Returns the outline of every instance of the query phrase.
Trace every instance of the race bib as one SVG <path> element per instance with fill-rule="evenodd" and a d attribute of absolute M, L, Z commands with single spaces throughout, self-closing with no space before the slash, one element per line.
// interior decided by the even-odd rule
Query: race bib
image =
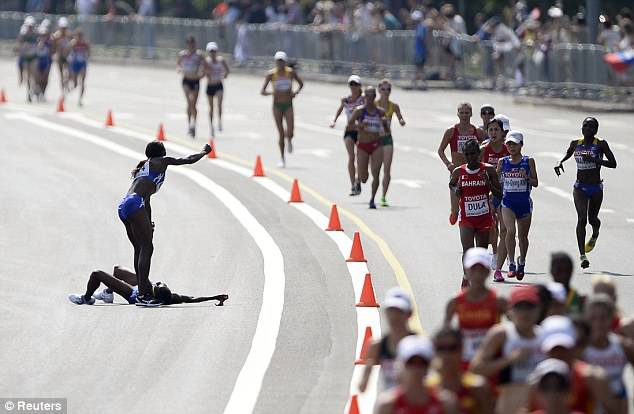
<path fill-rule="evenodd" d="M 463 330 L 464 337 L 463 338 L 463 360 L 470 361 L 472 360 L 482 343 L 487 332 L 487 329 L 475 329 L 471 330 Z"/>
<path fill-rule="evenodd" d="M 291 81 L 292 80 L 283 78 L 275 81 L 275 90 L 282 91 L 286 91 L 291 89 Z"/>
<path fill-rule="evenodd" d="M 504 192 L 526 192 L 527 188 L 527 179 L 516 176 L 504 176 Z"/>
<path fill-rule="evenodd" d="M 465 213 L 466 217 L 472 217 L 485 215 L 490 212 L 489 206 L 489 202 L 488 197 L 486 197 L 476 200 L 465 200 L 464 204 L 465 208 Z"/>
<path fill-rule="evenodd" d="M 585 155 L 595 156 L 594 155 L 592 151 L 575 151 L 575 162 L 576 160 L 578 170 L 590 170 L 595 169 L 597 168 L 597 164 L 593 162 L 589 161 L 585 161 L 583 158 L 584 154 Z"/>

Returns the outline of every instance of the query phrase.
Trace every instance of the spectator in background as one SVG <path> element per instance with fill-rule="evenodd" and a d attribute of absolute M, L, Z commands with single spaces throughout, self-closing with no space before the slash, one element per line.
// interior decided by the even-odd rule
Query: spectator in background
<path fill-rule="evenodd" d="M 619 43 L 621 39 L 621 34 L 620 34 L 618 26 L 614 25 L 610 18 L 602 14 L 599 18 L 601 25 L 601 30 L 599 34 L 597 39 L 597 43 L 606 47 L 608 52 L 613 52 L 618 50 Z"/>
<path fill-rule="evenodd" d="M 401 30 L 402 26 L 398 19 L 392 13 L 392 12 L 383 5 L 379 5 L 379 11 L 383 19 L 383 25 L 386 30 Z"/>
<path fill-rule="evenodd" d="M 267 22 L 267 19 L 264 7 L 262 3 L 258 1 L 251 3 L 246 13 L 246 17 L 245 18 L 247 23 L 252 24 L 263 24 Z"/>
<path fill-rule="evenodd" d="M 76 0 L 75 4 L 75 8 L 79 16 L 81 22 L 81 17 L 89 15 L 93 15 L 96 14 L 97 8 L 99 4 L 99 0 Z"/>
<path fill-rule="evenodd" d="M 466 25 L 465 21 L 460 15 L 456 13 L 454 5 L 450 3 L 446 3 L 441 6 L 440 11 L 441 15 L 446 19 L 449 30 L 457 34 L 467 34 Z"/>
<path fill-rule="evenodd" d="M 292 25 L 300 25 L 304 24 L 304 18 L 302 9 L 299 3 L 295 0 L 286 0 L 286 9 L 287 19 L 286 23 Z"/>
<path fill-rule="evenodd" d="M 424 68 L 427 57 L 427 48 L 426 44 L 427 38 L 427 26 L 423 19 L 423 13 L 416 9 L 411 15 L 411 19 L 415 23 L 414 50 L 414 63 L 416 67 L 416 71 L 413 86 L 415 88 L 425 88 L 425 75 Z"/>
<path fill-rule="evenodd" d="M 634 49 L 634 25 L 631 21 L 623 26 L 623 30 L 624 34 L 623 39 L 620 41 L 618 46 L 619 50 L 624 51 Z"/>

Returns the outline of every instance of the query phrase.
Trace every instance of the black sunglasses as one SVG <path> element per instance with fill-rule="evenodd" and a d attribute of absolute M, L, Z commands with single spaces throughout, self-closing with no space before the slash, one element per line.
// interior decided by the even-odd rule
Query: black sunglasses
<path fill-rule="evenodd" d="M 351 82 L 350 81 L 349 86 L 360 86 L 362 85 L 356 82 Z"/>
<path fill-rule="evenodd" d="M 494 111 L 490 110 L 484 110 L 486 111 L 481 111 L 481 115 L 495 115 Z"/>
<path fill-rule="evenodd" d="M 523 310 L 532 310 L 536 308 L 537 308 L 538 305 L 530 302 L 522 301 L 517 303 L 512 306 L 514 309 Z"/>
<path fill-rule="evenodd" d="M 382 91 L 391 91 L 391 87 L 380 87 L 382 88 L 378 88 Z"/>

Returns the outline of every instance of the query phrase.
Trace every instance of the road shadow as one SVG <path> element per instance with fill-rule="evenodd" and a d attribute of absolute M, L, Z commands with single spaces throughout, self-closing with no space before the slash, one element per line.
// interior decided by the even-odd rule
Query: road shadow
<path fill-rule="evenodd" d="M 588 275 L 604 275 L 616 277 L 630 277 L 634 276 L 634 274 L 627 274 L 615 272 L 605 271 L 584 271 L 583 274 Z"/>

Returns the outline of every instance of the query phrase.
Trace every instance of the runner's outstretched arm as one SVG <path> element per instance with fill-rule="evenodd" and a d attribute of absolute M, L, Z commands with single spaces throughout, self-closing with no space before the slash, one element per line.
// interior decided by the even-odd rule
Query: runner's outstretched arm
<path fill-rule="evenodd" d="M 226 294 L 222 294 L 209 297 L 197 297 L 175 294 L 173 292 L 172 297 L 170 304 L 189 303 L 197 303 L 215 300 L 219 302 L 216 306 L 223 306 L 224 302 L 230 297 Z"/>
<path fill-rule="evenodd" d="M 211 147 L 206 143 L 201 151 L 195 154 L 180 158 L 168 157 L 163 157 L 162 159 L 166 166 L 169 165 L 186 165 L 195 163 L 201 159 L 211 151 Z"/>

